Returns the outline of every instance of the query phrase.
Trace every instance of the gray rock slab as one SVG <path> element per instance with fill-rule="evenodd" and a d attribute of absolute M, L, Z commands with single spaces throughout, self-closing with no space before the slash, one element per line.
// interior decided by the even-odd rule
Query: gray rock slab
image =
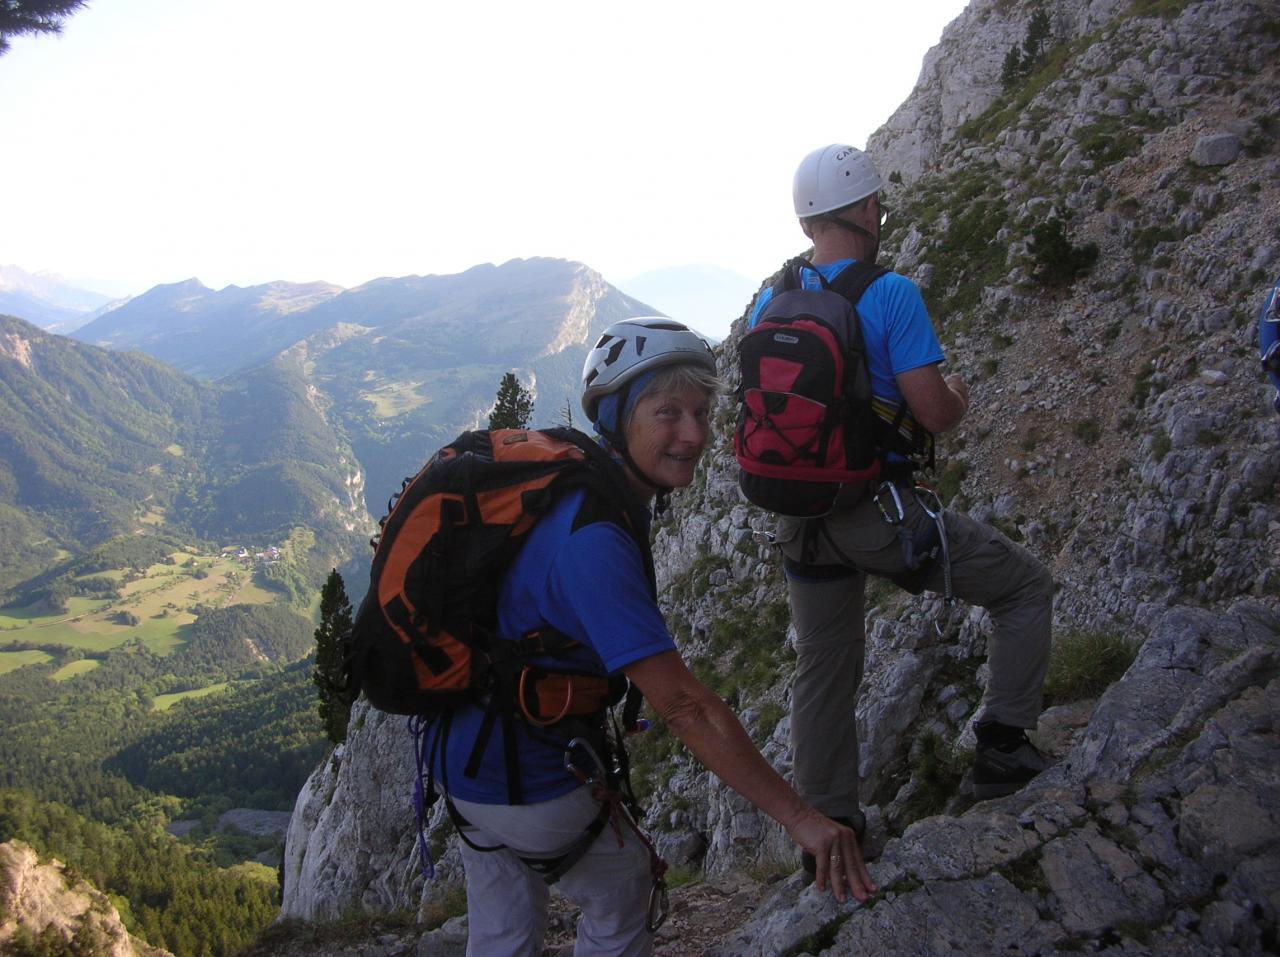
<path fill-rule="evenodd" d="M 1041 919 L 1033 900 L 999 874 L 992 873 L 975 880 L 932 883 L 854 913 L 838 930 L 830 948 L 821 952 L 830 955 L 860 954 L 892 954 L 907 957 L 942 957 L 982 954 L 1022 955 L 1043 953 L 1064 936 L 1061 928 Z"/>
<path fill-rule="evenodd" d="M 1051 892 L 1051 907 L 1065 929 L 1074 934 L 1095 936 L 1120 922 L 1138 920 L 1151 925 L 1158 924 L 1164 912 L 1165 898 L 1159 886 L 1130 853 L 1102 835 L 1095 824 L 1090 823 L 1075 834 L 1051 842 L 1045 846 L 1040 866 Z"/>
<path fill-rule="evenodd" d="M 1228 165 L 1236 160 L 1239 155 L 1241 147 L 1240 137 L 1233 133 L 1224 132 L 1199 137 L 1192 150 L 1191 161 L 1200 166 L 1221 166 Z"/>

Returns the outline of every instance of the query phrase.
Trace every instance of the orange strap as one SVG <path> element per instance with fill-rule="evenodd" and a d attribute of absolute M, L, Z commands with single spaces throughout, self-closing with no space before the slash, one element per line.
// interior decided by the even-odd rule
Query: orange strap
<path fill-rule="evenodd" d="M 531 723 L 543 727 L 549 726 L 558 722 L 568 715 L 573 702 L 574 686 L 572 679 L 567 680 L 568 691 L 565 698 L 565 703 L 560 713 L 553 718 L 546 720 L 535 717 L 528 708 L 525 695 L 526 683 L 531 670 L 526 666 L 521 673 L 518 692 L 518 702 L 523 716 Z"/>

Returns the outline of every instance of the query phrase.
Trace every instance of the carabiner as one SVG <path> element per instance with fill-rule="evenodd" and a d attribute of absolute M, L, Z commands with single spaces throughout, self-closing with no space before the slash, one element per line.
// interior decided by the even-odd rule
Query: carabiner
<path fill-rule="evenodd" d="M 938 533 L 944 581 L 944 604 L 947 610 L 945 627 L 939 623 L 939 619 L 935 617 L 933 624 L 938 637 L 943 637 L 949 632 L 954 619 L 957 602 L 952 589 L 952 573 L 948 539 L 942 503 L 934 490 L 926 486 L 916 485 L 912 490 L 920 507 L 934 522 Z"/>
<path fill-rule="evenodd" d="M 669 914 L 670 909 L 668 892 L 665 882 L 662 878 L 656 878 L 652 886 L 648 906 L 646 921 L 647 930 L 651 933 L 655 933 L 665 922 Z"/>
<path fill-rule="evenodd" d="M 905 520 L 905 511 L 897 488 L 893 483 L 885 481 L 878 486 L 873 496 L 873 500 L 885 521 L 890 525 L 901 526 Z M 889 490 L 897 513 L 895 517 L 889 513 L 882 502 L 881 497 L 885 489 Z"/>
<path fill-rule="evenodd" d="M 607 779 L 606 769 L 598 754 L 588 741 L 580 737 L 574 737 L 567 743 L 564 753 L 564 767 L 568 773 L 588 784 L 603 784 Z M 572 752 L 575 747 L 581 748 L 596 766 L 597 776 L 589 776 L 574 764 Z"/>
<path fill-rule="evenodd" d="M 943 511 L 943 506 L 935 491 L 927 486 L 917 484 L 912 490 L 923 511 L 933 520 L 938 521 Z"/>

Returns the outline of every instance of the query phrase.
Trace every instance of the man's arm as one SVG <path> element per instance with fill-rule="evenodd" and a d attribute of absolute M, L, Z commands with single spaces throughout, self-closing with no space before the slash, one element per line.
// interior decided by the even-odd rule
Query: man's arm
<path fill-rule="evenodd" d="M 943 377 L 936 364 L 929 364 L 898 374 L 895 379 L 913 416 L 928 431 L 935 434 L 943 433 L 953 428 L 960 422 L 968 408 L 969 390 L 962 377 L 954 373 Z"/>
<path fill-rule="evenodd" d="M 863 862 L 853 832 L 826 817 L 805 802 L 765 760 L 727 704 L 693 677 L 676 650 L 644 658 L 625 667 L 624 672 L 638 687 L 667 726 L 707 768 L 761 810 L 782 824 L 792 839 L 816 858 L 818 890 L 825 890 L 829 882 L 837 899 L 844 902 L 846 889 L 862 902 L 876 890 Z"/>

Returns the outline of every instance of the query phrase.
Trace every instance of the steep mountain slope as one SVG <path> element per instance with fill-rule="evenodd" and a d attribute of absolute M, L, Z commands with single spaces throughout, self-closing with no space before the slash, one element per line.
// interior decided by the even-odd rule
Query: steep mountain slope
<path fill-rule="evenodd" d="M 1280 524 L 1277 515 L 1280 439 L 1254 355 L 1253 320 L 1277 265 L 1280 189 L 1273 106 L 1280 98 L 1280 20 L 1272 3 L 974 0 L 927 59 L 917 91 L 869 145 L 895 184 L 886 201 L 897 213 L 881 257 L 921 283 L 951 360 L 973 385 L 973 406 L 962 427 L 944 440 L 936 482 L 955 507 L 996 523 L 1049 562 L 1060 585 L 1054 619 L 1060 648 L 1079 636 L 1138 645 L 1130 671 L 1099 698 L 1052 701 L 1038 734 L 1060 765 L 1018 796 L 975 806 L 962 781 L 990 618 L 971 608 L 939 638 L 932 631 L 941 604 L 874 585 L 869 591 L 867 676 L 855 711 L 864 744 L 861 768 L 883 893 L 873 907 L 837 906 L 788 879 L 718 954 L 901 952 L 905 941 L 919 954 L 1104 952 L 1130 954 L 1260 953 L 1274 948 L 1280 919 L 1280 796 L 1274 779 L 1280 700 Z M 785 590 L 766 515 L 739 501 L 729 441 L 733 413 L 727 399 L 714 410 L 718 445 L 656 536 L 664 603 L 686 656 L 732 702 L 778 768 L 788 771 L 790 685 Z M 444 893 L 405 866 L 413 835 L 395 808 L 361 802 L 369 781 L 408 782 L 400 723 L 361 713 L 351 742 L 318 770 L 298 800 L 286 858 L 284 913 L 314 920 L 356 905 L 370 912 L 419 905 Z M 638 745 L 658 843 L 670 861 L 720 874 L 744 867 L 792 870 L 796 854 L 780 833 L 660 735 Z M 1024 44 L 1040 9 L 1052 27 L 1038 59 L 1002 82 L 1009 51 Z M 740 320 L 720 354 L 731 380 Z"/>
<path fill-rule="evenodd" d="M 75 552 L 122 534 L 148 529 L 224 540 L 234 536 L 279 534 L 295 526 L 312 526 L 321 542 L 317 562 L 342 562 L 366 531 L 359 472 L 345 443 L 332 430 L 308 385 L 288 370 L 258 369 L 213 387 L 137 353 L 115 353 L 44 332 L 20 320 L 0 316 L 0 518 L 7 546 L 0 555 L 0 592 L 49 563 L 61 548 Z"/>

